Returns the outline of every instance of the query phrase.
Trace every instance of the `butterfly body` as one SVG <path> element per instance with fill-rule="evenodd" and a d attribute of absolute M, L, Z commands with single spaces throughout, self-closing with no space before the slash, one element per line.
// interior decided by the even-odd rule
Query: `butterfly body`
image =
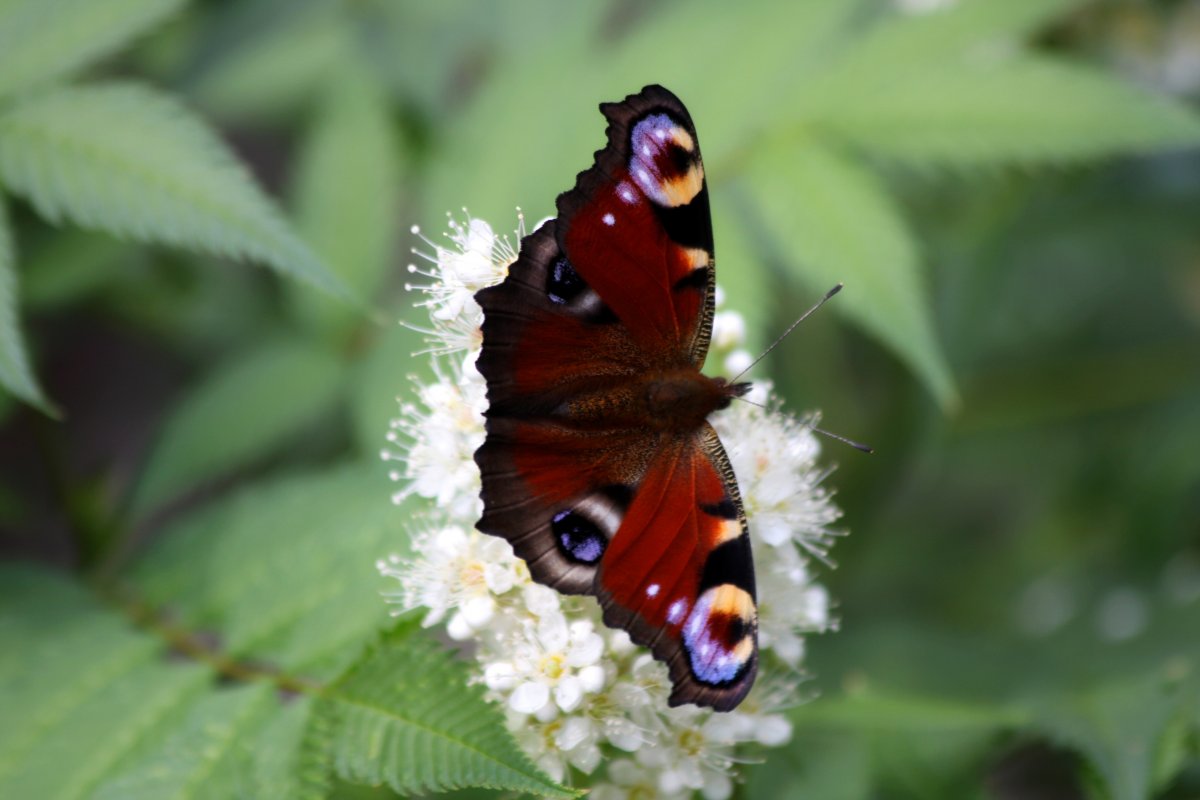
<path fill-rule="evenodd" d="M 536 580 L 566 593 L 595 595 L 603 606 L 606 625 L 622 628 L 668 665 L 673 686 L 670 704 L 693 703 L 727 710 L 737 705 L 752 685 L 757 667 L 757 612 L 749 536 L 737 484 L 724 449 L 707 419 L 750 388 L 702 374 L 713 318 L 715 274 L 707 189 L 695 129 L 683 104 L 665 88 L 650 86 L 620 102 L 600 106 L 609 123 L 608 145 L 558 200 L 558 216 L 526 237 L 505 281 L 476 294 L 484 313 L 483 345 L 477 365 L 488 384 L 487 438 L 474 457 L 481 469 L 484 511 L 477 528 L 509 540 Z"/>

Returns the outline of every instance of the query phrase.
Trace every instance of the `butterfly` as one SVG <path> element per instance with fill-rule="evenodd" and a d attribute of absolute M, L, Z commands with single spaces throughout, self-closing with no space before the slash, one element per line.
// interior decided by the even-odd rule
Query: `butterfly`
<path fill-rule="evenodd" d="M 715 276 L 709 198 L 696 130 L 684 105 L 668 90 L 653 84 L 619 102 L 599 105 L 608 122 L 607 146 L 595 153 L 593 166 L 577 175 L 575 186 L 557 197 L 557 215 L 525 238 L 504 282 L 475 294 L 483 311 L 482 348 L 476 364 L 487 385 L 486 439 L 474 455 L 481 472 L 483 512 L 477 529 L 508 540 L 535 580 L 565 593 L 597 596 L 607 626 L 623 629 L 669 667 L 672 706 L 690 703 L 726 711 L 738 706 L 754 682 L 758 663 L 756 594 L 749 530 L 731 463 L 708 417 L 748 391 L 751 385 L 702 375 L 714 317 Z"/>

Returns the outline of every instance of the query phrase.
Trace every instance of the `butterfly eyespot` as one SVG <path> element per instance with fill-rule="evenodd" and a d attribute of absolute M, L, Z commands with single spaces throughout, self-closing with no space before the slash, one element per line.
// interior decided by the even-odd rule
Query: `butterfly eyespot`
<path fill-rule="evenodd" d="M 552 302 L 562 305 L 568 304 L 583 292 L 588 289 L 587 285 L 565 257 L 560 257 L 551 266 L 547 274 L 547 284 L 546 289 L 547 295 Z"/>
<path fill-rule="evenodd" d="M 559 512 L 552 517 L 551 528 L 560 548 L 568 557 L 576 561 L 589 564 L 596 563 L 603 554 L 608 542 L 607 537 L 598 525 L 576 511 L 568 510 Z"/>
<path fill-rule="evenodd" d="M 744 590 L 731 584 L 725 584 L 708 589 L 701 595 L 683 627 L 682 633 L 691 671 L 697 680 L 707 684 L 720 686 L 737 681 L 750 666 L 755 650 L 754 636 L 756 613 L 753 598 Z"/>

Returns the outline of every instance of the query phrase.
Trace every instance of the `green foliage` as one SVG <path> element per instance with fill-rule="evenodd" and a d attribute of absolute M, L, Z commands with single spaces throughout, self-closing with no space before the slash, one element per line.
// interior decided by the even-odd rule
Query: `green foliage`
<path fill-rule="evenodd" d="M 343 364 L 326 349 L 299 341 L 265 342 L 222 364 L 215 374 L 208 375 L 167 418 L 134 500 L 134 513 L 144 512 L 184 490 L 192 488 L 262 459 L 302 433 L 336 402 L 344 376 Z"/>
<path fill-rule="evenodd" d="M 480 687 L 467 687 L 468 670 L 436 646 L 424 640 L 415 621 L 410 621 L 391 634 L 324 693 L 315 712 L 325 725 L 327 744 L 340 775 L 351 780 L 373 784 L 386 783 L 401 793 L 480 786 L 548 797 L 576 797 L 582 793 L 566 790 L 549 781 L 521 752 L 504 729 L 501 711 L 485 705 Z"/>
<path fill-rule="evenodd" d="M 411 302 L 398 294 L 413 221 L 437 240 L 445 210 L 463 207 L 506 230 L 518 204 L 537 221 L 603 140 L 596 105 L 658 81 L 686 100 L 703 141 L 721 284 L 760 347 L 837 280 L 847 285 L 831 306 L 853 329 L 820 315 L 774 353 L 770 376 L 792 402 L 826 408 L 830 427 L 877 446 L 872 459 L 836 454 L 835 485 L 852 535 L 837 546 L 838 572 L 818 572 L 837 600 L 841 631 L 809 641 L 811 701 L 790 711 L 794 741 L 745 769 L 738 797 L 933 798 L 1056 796 L 1177 799 L 1200 793 L 1197 614 L 1200 402 L 1196 255 L 1200 184 L 1196 103 L 1137 85 L 1188 61 L 1187 25 L 1154 34 L 1169 5 L 1051 0 L 965 0 L 919 15 L 876 0 L 567 4 L 248 2 L 185 5 L 177 0 L 0 0 L 0 549 L 66 566 L 0 565 L 0 797 L 42 798 L 380 798 L 468 789 L 470 796 L 573 796 L 527 761 L 462 662 L 413 621 L 390 618 L 374 560 L 409 551 L 408 533 L 439 520 L 412 498 L 397 508 L 377 452 L 413 373 L 428 377 L 420 332 L 390 324 Z M 1146 624 L 1123 639 L 1104 628 L 1106 603 L 1123 592 L 1141 599 Z M 38 371 L 67 422 L 36 421 L 19 403 L 50 410 Z M 258 182 L 285 189 L 293 226 Z M 263 263 L 289 279 L 224 263 L 212 256 Z M 380 325 L 338 294 L 387 310 Z M 1063 777 L 1057 787 L 1039 786 L 1040 768 Z"/>
<path fill-rule="evenodd" d="M 0 384 L 15 396 L 50 413 L 50 407 L 30 367 L 18 316 L 18 278 L 15 266 L 15 251 L 11 229 L 5 204 L 0 196 Z"/>
<path fill-rule="evenodd" d="M 183 4 L 183 0 L 108 0 L 100 4 L 89 0 L 12 0 L 0 6 L 0 96 L 24 90 L 55 79 L 116 52 L 134 38 L 177 11 Z"/>
<path fill-rule="evenodd" d="M 297 164 L 296 197 L 298 225 L 307 240 L 353 291 L 363 297 L 377 296 L 386 270 L 391 265 L 397 233 L 400 175 L 398 145 L 384 94 L 371 77 L 352 60 L 329 77 L 305 146 Z M 352 309 L 297 287 L 296 301 L 304 315 L 317 318 L 336 331 L 352 330 L 357 320 Z"/>
<path fill-rule="evenodd" d="M 1054 740 L 1082 754 L 1087 760 L 1094 782 L 1102 796 L 1114 800 L 1133 800 L 1153 796 L 1164 788 L 1176 776 L 1187 757 L 1189 737 L 1194 735 L 1196 724 L 1192 710 L 1197 706 L 1196 680 L 1169 680 L 1156 676 L 1149 679 L 1126 681 L 1096 688 L 1086 694 L 1043 701 L 1039 723 Z"/>
<path fill-rule="evenodd" d="M 815 139 L 786 156 L 774 147 L 757 154 L 747 173 L 754 195 L 768 198 L 791 192 L 802 200 L 789 205 L 758 204 L 759 217 L 783 248 L 780 255 L 786 265 L 801 275 L 812 290 L 823 291 L 843 279 L 849 285 L 838 305 L 882 340 L 890 343 L 924 379 L 944 406 L 954 405 L 956 391 L 933 331 L 920 279 L 916 245 L 891 197 L 872 174 Z"/>
<path fill-rule="evenodd" d="M 10 190 L 28 197 L 42 215 L 55 222 L 65 220 L 143 241 L 161 241 L 229 256 L 256 259 L 331 292 L 343 291 L 338 281 L 289 228 L 212 131 L 169 96 L 135 83 L 117 83 L 52 90 L 15 105 L 0 115 L 0 175 Z"/>

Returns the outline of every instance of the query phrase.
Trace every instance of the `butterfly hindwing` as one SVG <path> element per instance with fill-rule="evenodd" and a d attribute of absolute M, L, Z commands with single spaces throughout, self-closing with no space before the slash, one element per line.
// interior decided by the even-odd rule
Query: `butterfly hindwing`
<path fill-rule="evenodd" d="M 696 133 L 687 110 L 672 93 L 655 86 L 600 108 L 608 120 L 608 144 L 557 203 L 559 214 L 525 238 L 504 282 L 476 294 L 483 313 L 483 347 L 476 365 L 488 384 L 487 437 L 474 456 L 482 475 L 480 531 L 507 538 L 536 580 L 564 592 L 599 596 L 607 624 L 625 629 L 668 665 L 673 685 L 671 704 L 694 703 L 726 710 L 740 702 L 753 682 L 757 666 L 757 623 L 753 569 L 745 520 L 735 478 L 719 439 L 704 417 L 740 392 L 700 374 L 711 333 L 715 284 L 709 200 Z"/>
<path fill-rule="evenodd" d="M 673 685 L 670 704 L 695 703 L 726 710 L 737 705 L 752 685 L 757 667 L 757 616 L 754 575 L 748 531 L 737 486 L 727 456 L 714 430 L 707 423 L 695 436 L 665 446 L 650 465 L 619 530 L 605 552 L 596 588 L 607 624 L 627 629 L 636 642 L 649 646 L 656 657 L 668 664 Z"/>

